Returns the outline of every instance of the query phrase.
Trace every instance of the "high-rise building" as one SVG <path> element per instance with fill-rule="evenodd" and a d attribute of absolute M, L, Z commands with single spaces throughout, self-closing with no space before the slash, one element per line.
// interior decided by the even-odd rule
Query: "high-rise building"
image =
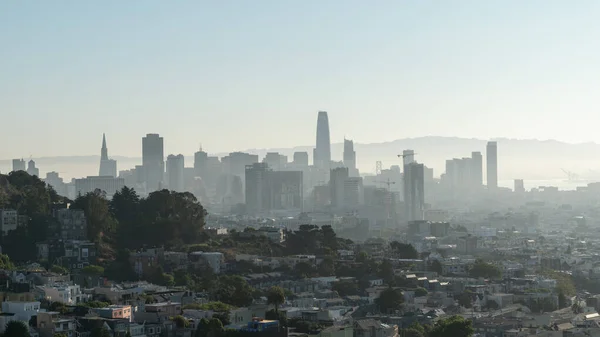
<path fill-rule="evenodd" d="M 163 138 L 156 134 L 147 134 L 142 140 L 142 164 L 144 169 L 146 188 L 148 193 L 162 189 L 162 187 L 165 169 L 164 158 L 164 145 Z"/>
<path fill-rule="evenodd" d="M 358 177 L 359 173 L 356 167 L 356 153 L 354 149 L 354 144 L 352 140 L 344 139 L 343 163 L 349 170 L 349 175 L 352 177 Z"/>
<path fill-rule="evenodd" d="M 36 167 L 35 161 L 31 160 L 28 162 L 27 173 L 32 176 L 38 176 L 39 178 L 39 169 L 37 168 Z"/>
<path fill-rule="evenodd" d="M 329 170 L 330 166 L 331 158 L 331 150 L 330 137 L 328 116 L 326 111 L 319 111 L 318 114 L 317 127 L 316 142 L 316 146 L 313 153 L 313 161 L 315 166 L 319 168 Z"/>
<path fill-rule="evenodd" d="M 100 165 L 99 172 L 99 176 L 109 176 L 114 178 L 117 177 L 117 164 L 116 160 L 109 159 L 108 155 L 108 151 L 106 143 L 106 138 L 104 133 L 103 135 L 101 153 Z"/>
<path fill-rule="evenodd" d="M 344 189 L 346 180 L 349 178 L 349 170 L 345 166 L 340 168 L 332 169 L 330 173 L 330 183 L 329 181 L 331 203 L 332 207 L 337 208 L 343 208 L 345 195 Z"/>
<path fill-rule="evenodd" d="M 344 182 L 343 191 L 344 189 L 344 197 L 343 201 L 344 207 L 351 209 L 355 209 L 364 203 L 363 178 L 359 177 L 348 177 Z"/>
<path fill-rule="evenodd" d="M 497 142 L 493 141 L 487 142 L 486 150 L 487 178 L 486 176 L 487 181 L 487 185 L 488 189 L 496 189 L 498 186 L 498 173 L 497 150 Z"/>
<path fill-rule="evenodd" d="M 168 155 L 166 165 L 166 170 L 168 185 L 169 189 L 173 191 L 180 192 L 184 192 L 185 186 L 184 181 L 184 156 L 181 154 L 177 155 Z"/>
<path fill-rule="evenodd" d="M 13 159 L 12 162 L 12 170 L 13 172 L 22 171 L 26 171 L 26 164 L 24 160 L 22 159 Z"/>
<path fill-rule="evenodd" d="M 277 210 L 287 210 L 296 209 L 301 211 L 303 208 L 303 171 L 272 171 L 268 173 L 270 189 L 270 209 Z"/>
<path fill-rule="evenodd" d="M 481 187 L 483 184 L 483 171 L 482 156 L 481 152 L 472 152 L 471 156 L 471 160 L 472 168 L 471 166 L 472 177 L 472 181 L 475 187 Z"/>
<path fill-rule="evenodd" d="M 514 192 L 519 193 L 523 193 L 525 192 L 524 181 L 523 179 L 515 179 L 514 182 Z"/>
<path fill-rule="evenodd" d="M 298 167 L 302 167 L 310 165 L 309 164 L 309 157 L 307 152 L 294 152 L 293 157 L 293 164 Z"/>
<path fill-rule="evenodd" d="M 263 212 L 269 209 L 270 197 L 268 192 L 271 189 L 268 175 L 270 171 L 266 163 L 256 163 L 251 165 L 247 165 L 245 169 L 245 202 L 248 213 L 258 213 Z"/>
<path fill-rule="evenodd" d="M 199 151 L 194 154 L 194 166 L 195 176 L 198 177 L 206 178 L 205 176 L 207 172 L 208 154 L 201 149 Z"/>
<path fill-rule="evenodd" d="M 262 162 L 267 163 L 267 164 L 272 170 L 279 171 L 284 169 L 286 165 L 288 160 L 287 156 L 281 154 L 277 152 L 268 152 Z"/>
<path fill-rule="evenodd" d="M 414 155 L 415 155 L 414 150 L 404 150 L 403 153 L 402 158 L 403 156 L 403 165 L 405 166 L 411 163 L 415 162 Z"/>
<path fill-rule="evenodd" d="M 107 176 L 88 176 L 87 178 L 75 179 L 75 195 L 79 194 L 83 195 L 90 192 L 94 192 L 96 190 L 100 190 L 104 192 L 109 199 L 118 191 L 120 191 L 124 186 L 124 178 L 115 178 Z"/>
<path fill-rule="evenodd" d="M 413 162 L 404 166 L 404 201 L 406 209 L 406 217 L 408 221 L 424 220 L 424 208 L 425 204 L 424 191 L 424 165 Z"/>

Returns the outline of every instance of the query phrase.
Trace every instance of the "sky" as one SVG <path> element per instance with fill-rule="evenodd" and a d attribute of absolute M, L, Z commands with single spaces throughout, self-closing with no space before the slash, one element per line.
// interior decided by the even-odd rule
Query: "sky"
<path fill-rule="evenodd" d="M 110 155 L 141 156 L 141 137 L 148 133 L 160 133 L 165 139 L 165 153 L 191 154 L 202 144 L 204 150 L 213 153 L 254 148 L 286 147 L 315 144 L 317 110 L 328 110 L 332 142 L 341 142 L 345 136 L 363 144 L 430 135 L 489 139 L 494 137 L 552 139 L 570 142 L 600 142 L 598 103 L 600 96 L 600 2 L 595 0 L 562 1 L 548 0 L 459 0 L 451 1 L 405 0 L 307 0 L 160 1 L 156 0 L 50 1 L 0 1 L 0 158 L 58 156 L 99 154 L 102 136 L 106 132 Z"/>

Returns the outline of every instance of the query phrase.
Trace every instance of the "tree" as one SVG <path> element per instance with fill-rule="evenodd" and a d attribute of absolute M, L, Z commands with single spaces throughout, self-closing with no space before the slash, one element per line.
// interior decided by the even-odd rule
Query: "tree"
<path fill-rule="evenodd" d="M 407 244 L 401 243 L 397 241 L 392 241 L 390 244 L 390 248 L 397 258 L 404 259 L 415 259 L 419 258 L 419 255 L 417 251 L 412 244 Z"/>
<path fill-rule="evenodd" d="M 380 295 L 375 301 L 375 303 L 379 308 L 382 313 L 388 313 L 399 309 L 404 302 L 404 298 L 402 293 L 398 290 L 396 290 L 390 287 L 383 291 Z"/>
<path fill-rule="evenodd" d="M 243 278 L 239 276 L 221 276 L 218 280 L 218 284 L 216 294 L 217 299 L 225 303 L 240 307 L 244 307 L 250 305 L 253 301 L 253 290 Z"/>
<path fill-rule="evenodd" d="M 558 301 L 559 309 L 565 308 L 567 305 L 567 300 L 565 295 L 563 292 L 559 292 L 558 295 Z"/>
<path fill-rule="evenodd" d="M 285 326 L 286 327 L 288 326 L 287 321 L 287 317 L 285 313 L 286 312 L 277 312 L 274 310 L 270 310 L 265 313 L 265 319 L 270 320 L 275 320 L 279 321 L 281 326 Z"/>
<path fill-rule="evenodd" d="M 116 228 L 116 223 L 109 209 L 109 203 L 104 192 L 97 190 L 77 197 L 71 206 L 72 209 L 78 209 L 83 210 L 87 221 L 88 239 L 94 241 L 99 241 L 101 236 L 107 234 Z"/>
<path fill-rule="evenodd" d="M 384 260 L 379 266 L 378 275 L 381 279 L 382 278 L 387 285 L 393 285 L 395 278 L 394 270 L 392 265 L 389 260 Z"/>
<path fill-rule="evenodd" d="M 433 260 L 431 263 L 430 268 L 430 270 L 435 272 L 439 275 L 441 276 L 443 273 L 443 268 L 441 263 L 437 260 Z"/>
<path fill-rule="evenodd" d="M 180 315 L 176 315 L 178 316 L 171 317 L 171 321 L 172 321 L 175 323 L 176 327 L 180 329 L 188 327 L 190 323 L 189 322 L 186 318 Z"/>
<path fill-rule="evenodd" d="M 419 287 L 415 290 L 415 297 L 423 297 L 428 295 L 428 291 L 425 288 Z"/>
<path fill-rule="evenodd" d="M 446 319 L 439 320 L 434 326 L 430 332 L 428 337 L 446 337 L 450 336 L 455 337 L 471 337 L 474 331 L 471 320 L 467 320 L 460 316 L 453 316 Z"/>
<path fill-rule="evenodd" d="M 83 275 L 98 277 L 103 275 L 104 273 L 104 268 L 100 266 L 94 265 L 91 265 L 84 267 L 81 271 Z"/>
<path fill-rule="evenodd" d="M 296 263 L 293 270 L 295 275 L 302 278 L 313 276 L 315 269 L 313 265 L 307 262 L 302 261 L 297 263 Z"/>
<path fill-rule="evenodd" d="M 276 286 L 272 286 L 269 290 L 267 294 L 267 303 L 275 306 L 275 312 L 279 313 L 278 312 L 279 306 L 285 302 L 285 297 L 284 290 L 280 287 Z"/>
<path fill-rule="evenodd" d="M 337 281 L 332 284 L 332 290 L 337 292 L 340 297 L 342 297 L 358 295 L 359 291 L 357 283 L 353 281 L 344 280 L 342 281 Z"/>
<path fill-rule="evenodd" d="M 424 337 L 424 335 L 421 331 L 411 328 L 407 328 L 409 329 L 401 329 L 401 330 L 398 335 L 404 337 Z"/>
<path fill-rule="evenodd" d="M 10 321 L 10 322 L 6 324 L 5 331 L 3 335 L 3 337 L 29 337 L 30 335 L 28 326 L 24 323 L 20 321 Z"/>
<path fill-rule="evenodd" d="M 14 265 L 11 261 L 8 255 L 2 254 L 0 254 L 0 269 L 6 270 L 10 270 L 14 269 Z"/>
<path fill-rule="evenodd" d="M 50 269 L 51 272 L 63 275 L 69 274 L 69 271 L 65 268 L 59 265 L 52 265 Z"/>
<path fill-rule="evenodd" d="M 355 260 L 359 263 L 363 263 L 367 261 L 368 259 L 368 254 L 364 251 L 360 251 L 357 255 Z"/>
<path fill-rule="evenodd" d="M 457 298 L 458 304 L 465 308 L 470 308 L 472 307 L 473 297 L 473 293 L 469 291 L 465 290 L 465 291 L 457 296 Z"/>
<path fill-rule="evenodd" d="M 323 259 L 323 260 L 318 266 L 318 274 L 321 276 L 331 276 L 335 275 L 335 264 L 333 258 L 329 256 L 328 256 Z"/>
<path fill-rule="evenodd" d="M 98 327 L 91 330 L 90 337 L 111 337 L 111 333 L 110 332 L 107 328 L 103 327 Z"/>
<path fill-rule="evenodd" d="M 477 259 L 469 271 L 469 275 L 474 278 L 500 278 L 502 274 L 499 268 L 491 264 L 487 263 L 480 259 Z"/>

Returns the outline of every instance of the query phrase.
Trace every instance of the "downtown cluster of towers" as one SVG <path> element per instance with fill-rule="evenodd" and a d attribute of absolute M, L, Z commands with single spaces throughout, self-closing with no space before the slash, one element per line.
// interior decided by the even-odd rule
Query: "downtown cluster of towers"
<path fill-rule="evenodd" d="M 334 161 L 331 157 L 331 143 L 327 111 L 319 111 L 317 119 L 316 144 L 313 150 L 313 165 L 309 165 L 309 154 L 305 152 L 294 152 L 292 162 L 285 155 L 274 152 L 267 153 L 261 163 L 258 155 L 241 152 L 233 152 L 224 157 L 211 156 L 202 149 L 195 153 L 193 167 L 185 167 L 185 157 L 181 154 L 170 154 L 165 158 L 163 137 L 157 134 L 148 134 L 142 138 L 142 164 L 130 169 L 117 172 L 117 162 L 109 158 L 106 138 L 103 134 L 98 176 L 90 176 L 64 184 L 55 172 L 47 173 L 46 182 L 54 186 L 59 193 L 70 197 L 74 194 L 85 193 L 98 189 L 104 190 L 109 197 L 124 186 L 132 187 L 142 195 L 165 188 L 178 192 L 193 192 L 205 205 L 224 204 L 231 206 L 245 203 L 248 209 L 259 214 L 277 209 L 306 210 L 306 200 L 311 199 L 309 208 L 315 210 L 327 206 L 331 209 L 342 211 L 354 210 L 365 204 L 367 185 L 372 186 L 374 177 L 361 177 L 357 168 L 356 154 L 353 141 L 344 138 L 343 161 Z M 387 190 L 392 199 L 404 202 L 406 220 L 420 220 L 424 218 L 425 202 L 425 184 L 433 179 L 433 171 L 422 164 L 416 162 L 414 150 L 404 150 L 401 154 L 403 167 L 393 166 L 389 171 L 398 189 L 391 193 L 389 176 Z M 446 161 L 446 172 L 441 177 L 441 184 L 456 189 L 472 188 L 477 189 L 483 187 L 483 157 L 481 152 L 473 152 L 470 158 L 451 159 Z M 498 188 L 497 142 L 488 142 L 486 149 L 486 176 L 488 189 Z M 39 176 L 39 171 L 32 160 L 26 169 L 23 159 L 15 159 L 13 163 L 13 171 L 23 170 Z M 378 173 L 375 182 L 382 183 L 385 178 Z M 72 185 L 62 189 L 60 185 Z"/>

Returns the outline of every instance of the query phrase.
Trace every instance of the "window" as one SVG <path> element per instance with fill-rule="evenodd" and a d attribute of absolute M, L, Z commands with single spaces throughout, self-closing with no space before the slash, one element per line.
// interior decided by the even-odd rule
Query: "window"
<path fill-rule="evenodd" d="M 89 248 L 84 248 L 83 247 L 81 256 L 85 258 L 87 258 L 89 256 L 88 249 Z"/>

